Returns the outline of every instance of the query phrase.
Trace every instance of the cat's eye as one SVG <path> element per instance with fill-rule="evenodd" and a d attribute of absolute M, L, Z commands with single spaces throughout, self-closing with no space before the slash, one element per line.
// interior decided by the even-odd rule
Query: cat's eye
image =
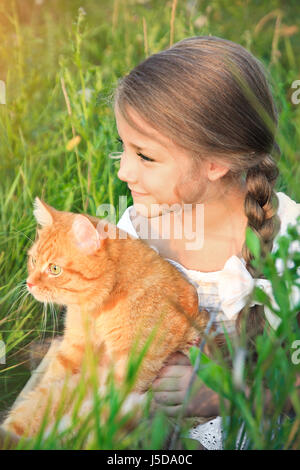
<path fill-rule="evenodd" d="M 36 263 L 36 258 L 35 258 L 31 256 L 31 263 L 32 267 L 35 267 Z"/>
<path fill-rule="evenodd" d="M 49 272 L 53 275 L 57 276 L 62 273 L 62 268 L 59 266 L 54 264 L 50 264 L 48 270 L 49 268 Z"/>

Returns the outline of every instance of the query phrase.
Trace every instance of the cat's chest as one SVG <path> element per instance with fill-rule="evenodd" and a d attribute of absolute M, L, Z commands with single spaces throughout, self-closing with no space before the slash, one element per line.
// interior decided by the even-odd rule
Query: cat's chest
<path fill-rule="evenodd" d="M 121 347 L 122 341 L 127 336 L 128 322 L 128 300 L 124 298 L 124 299 L 112 305 L 106 311 L 104 306 L 99 312 L 99 316 L 96 318 L 93 333 L 94 343 L 96 347 L 103 343 L 106 347 L 107 351 L 114 349 L 117 344 Z M 112 296 L 112 297 L 114 301 L 114 296 Z"/>

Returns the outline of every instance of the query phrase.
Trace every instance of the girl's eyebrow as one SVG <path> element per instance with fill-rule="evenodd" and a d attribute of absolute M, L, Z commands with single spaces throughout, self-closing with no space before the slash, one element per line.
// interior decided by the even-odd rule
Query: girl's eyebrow
<path fill-rule="evenodd" d="M 133 143 L 128 142 L 130 143 L 128 144 L 134 147 L 138 150 L 156 150 L 154 146 L 153 148 L 151 145 L 137 145 Z"/>
<path fill-rule="evenodd" d="M 147 136 L 152 139 L 155 144 L 157 143 L 159 145 L 165 149 L 166 149 L 166 142 L 165 142 L 157 136 L 152 133 L 147 133 Z M 141 150 L 148 149 L 149 147 L 149 149 L 153 148 L 155 151 L 157 146 L 151 146 L 151 144 L 145 144 L 137 145 L 131 142 L 129 142 L 129 145 Z M 117 131 L 119 135 L 121 134 Z"/>
<path fill-rule="evenodd" d="M 151 150 L 156 151 L 157 149 L 157 147 L 146 144 L 142 144 L 138 145 L 131 142 L 127 143 L 138 150 Z M 120 138 L 120 139 L 122 142 L 124 141 Z"/>

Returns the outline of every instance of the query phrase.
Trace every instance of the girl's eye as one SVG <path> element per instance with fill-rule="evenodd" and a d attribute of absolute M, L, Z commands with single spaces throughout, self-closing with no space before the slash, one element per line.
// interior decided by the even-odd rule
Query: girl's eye
<path fill-rule="evenodd" d="M 48 270 L 49 268 L 49 272 L 54 275 L 58 276 L 62 272 L 62 268 L 59 266 L 54 264 L 50 264 Z"/>
<path fill-rule="evenodd" d="M 139 156 L 145 161 L 153 162 L 154 160 L 140 153 L 137 153 L 138 157 Z"/>
<path fill-rule="evenodd" d="M 137 153 L 137 154 L 142 160 L 150 162 L 154 162 L 154 160 L 140 153 Z M 118 138 L 116 140 L 123 145 L 123 143 L 122 139 Z"/>

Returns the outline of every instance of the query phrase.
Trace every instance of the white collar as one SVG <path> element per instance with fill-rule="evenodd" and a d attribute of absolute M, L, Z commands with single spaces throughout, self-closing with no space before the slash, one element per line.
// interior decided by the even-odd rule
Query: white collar
<path fill-rule="evenodd" d="M 189 270 L 173 260 L 167 259 L 171 263 L 184 274 L 187 279 L 197 288 L 198 286 L 197 281 L 208 280 L 207 274 L 214 276 L 209 276 L 209 282 L 216 281 L 220 303 L 220 307 L 227 319 L 232 321 L 237 319 L 239 313 L 245 306 L 255 287 L 262 289 L 269 297 L 272 309 L 276 311 L 281 311 L 274 297 L 271 283 L 268 279 L 253 278 L 247 269 L 245 260 L 234 255 L 226 261 L 223 270 L 213 273 L 202 273 L 197 271 Z M 272 327 L 276 330 L 281 322 L 281 319 L 268 307 L 264 305 L 265 316 Z M 295 284 L 292 289 L 290 301 L 291 309 L 300 303 L 300 290 Z M 259 301 L 254 300 L 248 305 L 251 307 L 255 305 L 263 305 Z M 281 275 L 282 271 L 278 268 L 278 274 Z"/>

